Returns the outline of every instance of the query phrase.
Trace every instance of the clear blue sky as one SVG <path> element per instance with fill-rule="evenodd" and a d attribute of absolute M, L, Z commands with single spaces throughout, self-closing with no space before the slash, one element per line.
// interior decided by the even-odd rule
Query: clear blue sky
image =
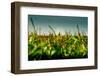
<path fill-rule="evenodd" d="M 52 31 L 49 27 L 48 25 L 50 25 L 55 31 L 57 35 L 60 31 L 61 34 L 65 34 L 65 32 L 71 32 L 69 33 L 73 34 L 77 33 L 78 29 L 77 31 L 77 23 L 79 25 L 80 31 L 81 32 L 85 32 L 87 35 L 88 31 L 88 17 L 77 17 L 71 16 L 73 17 L 69 16 L 52 16 L 48 15 L 50 16 L 44 15 L 28 15 L 28 28 L 29 32 L 33 32 L 34 30 L 33 26 L 32 25 L 31 18 L 34 22 L 34 24 L 38 34 L 47 34 L 45 35 L 49 34 L 50 31 L 52 34 Z"/>

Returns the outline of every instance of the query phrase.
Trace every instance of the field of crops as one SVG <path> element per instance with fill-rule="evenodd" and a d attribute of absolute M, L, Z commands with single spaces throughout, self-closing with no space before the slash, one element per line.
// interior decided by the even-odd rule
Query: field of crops
<path fill-rule="evenodd" d="M 82 58 L 87 58 L 88 56 L 88 36 L 84 34 L 80 33 L 78 33 L 74 35 L 73 35 L 69 33 L 64 34 L 66 35 L 61 35 L 60 33 L 57 35 L 52 34 L 46 35 L 38 35 L 37 33 L 29 32 L 28 37 L 28 60 L 45 60 L 60 59 L 67 59 Z"/>

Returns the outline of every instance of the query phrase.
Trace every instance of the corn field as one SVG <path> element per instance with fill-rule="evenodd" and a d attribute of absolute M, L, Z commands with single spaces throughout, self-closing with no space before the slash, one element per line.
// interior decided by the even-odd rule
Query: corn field
<path fill-rule="evenodd" d="M 88 56 L 88 36 L 82 33 L 78 32 L 77 34 L 73 35 L 69 33 L 64 34 L 66 35 L 61 35 L 60 33 L 57 35 L 53 35 L 55 34 L 51 33 L 48 35 L 38 35 L 37 33 L 29 32 L 28 35 L 28 60 L 46 60 L 61 59 L 67 59 L 82 58 L 87 58 Z"/>
<path fill-rule="evenodd" d="M 61 59 L 67 59 L 82 58 L 87 58 L 88 56 L 88 37 L 85 33 L 81 33 L 79 27 L 78 23 L 77 26 L 77 33 L 73 35 L 74 34 L 68 33 L 66 32 L 63 36 L 59 31 L 59 34 L 56 34 L 56 32 L 53 28 L 52 26 L 48 25 L 48 26 L 52 31 L 52 33 L 50 33 L 47 35 L 43 34 L 45 35 L 41 34 L 43 35 L 39 34 L 37 34 L 36 28 L 34 22 L 32 18 L 30 18 L 30 20 L 32 24 L 34 30 L 32 31 L 34 32 L 28 32 L 28 60 L 46 60 Z"/>

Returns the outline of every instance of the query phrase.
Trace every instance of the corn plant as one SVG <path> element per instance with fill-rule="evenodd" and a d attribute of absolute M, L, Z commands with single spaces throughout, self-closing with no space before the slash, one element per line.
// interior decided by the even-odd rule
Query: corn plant
<path fill-rule="evenodd" d="M 69 34 L 67 33 L 64 35 L 59 34 L 55 36 L 54 34 L 50 35 L 52 34 L 46 35 L 41 35 L 41 36 L 36 34 L 32 32 L 29 32 L 28 39 L 28 59 L 31 60 L 42 60 L 57 59 L 63 59 L 78 58 L 87 58 L 88 56 L 88 39 L 87 35 L 80 33 L 81 34 L 77 33 L 76 35 Z"/>

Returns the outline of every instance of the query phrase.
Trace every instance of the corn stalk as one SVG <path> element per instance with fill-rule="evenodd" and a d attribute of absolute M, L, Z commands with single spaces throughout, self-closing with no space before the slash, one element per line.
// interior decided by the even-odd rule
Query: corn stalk
<path fill-rule="evenodd" d="M 78 35 L 80 36 L 80 34 L 79 25 L 77 24 Z"/>
<path fill-rule="evenodd" d="M 51 30 L 52 30 L 54 35 L 56 36 L 55 30 L 52 28 L 54 27 L 52 27 L 49 25 L 48 25 Z"/>
<path fill-rule="evenodd" d="M 37 33 L 35 27 L 34 22 L 32 18 L 30 18 L 34 31 L 34 33 Z"/>

